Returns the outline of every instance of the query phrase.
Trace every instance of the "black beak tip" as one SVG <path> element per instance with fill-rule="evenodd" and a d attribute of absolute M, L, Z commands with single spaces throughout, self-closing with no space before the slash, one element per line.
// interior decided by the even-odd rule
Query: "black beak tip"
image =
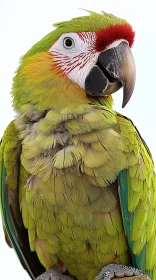
<path fill-rule="evenodd" d="M 133 88 L 129 89 L 130 90 L 125 90 L 124 88 L 123 93 L 123 97 L 122 108 L 124 108 L 126 106 L 130 99 L 132 95 L 134 89 L 134 85 Z"/>

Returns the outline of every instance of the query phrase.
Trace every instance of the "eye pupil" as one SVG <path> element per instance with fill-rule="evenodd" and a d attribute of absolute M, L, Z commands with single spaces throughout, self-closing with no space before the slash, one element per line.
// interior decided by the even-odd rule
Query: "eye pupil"
<path fill-rule="evenodd" d="M 73 38 L 69 37 L 65 37 L 63 41 L 63 46 L 67 49 L 72 49 L 75 45 Z"/>
<path fill-rule="evenodd" d="M 71 39 L 70 40 L 69 38 L 65 40 L 65 44 L 67 47 L 71 47 L 73 43 Z"/>

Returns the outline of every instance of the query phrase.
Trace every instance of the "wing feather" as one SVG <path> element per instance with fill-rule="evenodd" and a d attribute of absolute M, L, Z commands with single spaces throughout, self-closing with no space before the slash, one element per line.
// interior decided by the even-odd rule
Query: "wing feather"
<path fill-rule="evenodd" d="M 29 244 L 27 230 L 24 228 L 19 206 L 19 196 L 18 189 L 19 183 L 20 161 L 21 144 L 18 138 L 18 132 L 17 132 L 13 122 L 11 122 L 7 128 L 2 139 L 0 149 L 0 200 L 2 220 L 5 235 L 8 245 L 14 248 L 23 266 L 27 271 L 32 279 L 34 279 L 44 271 L 44 270 L 39 261 L 35 252 L 31 252 Z"/>
<path fill-rule="evenodd" d="M 156 184 L 156 178 L 152 156 L 145 142 L 132 122 L 128 118 L 118 115 L 118 129 L 121 134 L 123 141 L 125 144 L 125 152 L 129 165 L 127 169 L 119 173 L 119 181 L 120 187 L 119 191 L 124 224 L 126 234 L 132 257 L 133 265 L 149 275 L 152 279 L 156 279 L 156 260 L 155 256 L 156 248 Z"/>

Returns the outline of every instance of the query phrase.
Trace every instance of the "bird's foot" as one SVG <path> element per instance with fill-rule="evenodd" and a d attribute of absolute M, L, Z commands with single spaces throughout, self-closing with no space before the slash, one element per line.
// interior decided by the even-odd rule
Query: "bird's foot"
<path fill-rule="evenodd" d="M 36 280 L 74 280 L 75 278 L 68 275 L 64 275 L 57 269 L 51 269 L 37 277 Z"/>
<path fill-rule="evenodd" d="M 142 275 L 142 272 L 139 270 L 135 268 L 118 264 L 110 264 L 106 266 L 105 266 L 101 271 L 94 279 L 95 280 L 110 280 L 116 277 L 120 277 L 120 278 L 128 276 L 135 276 Z"/>

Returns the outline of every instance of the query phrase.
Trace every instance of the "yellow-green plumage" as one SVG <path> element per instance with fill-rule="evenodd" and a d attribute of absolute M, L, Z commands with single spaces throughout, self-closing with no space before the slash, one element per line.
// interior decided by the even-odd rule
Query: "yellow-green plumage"
<path fill-rule="evenodd" d="M 64 148 L 60 146 L 60 137 L 57 137 L 57 125 L 52 126 L 50 134 L 45 129 L 40 138 L 40 121 L 35 124 L 36 128 L 27 131 L 28 136 L 24 138 L 22 146 L 21 163 L 29 175 L 23 181 L 23 167 L 21 170 L 21 183 L 19 188 L 20 196 L 20 204 L 24 225 L 28 229 L 30 242 L 32 250 L 36 250 L 43 265 L 48 269 L 57 263 L 59 258 L 68 268 L 70 273 L 74 275 L 79 279 L 93 279 L 104 265 L 111 262 L 123 263 L 128 264 L 129 260 L 127 247 L 124 232 L 118 195 L 117 184 L 113 183 L 119 171 L 126 167 L 127 162 L 123 152 L 124 145 L 122 143 L 120 136 L 114 129 L 116 121 L 116 115 L 108 105 L 96 103 L 88 106 L 88 113 L 83 113 L 75 119 L 68 120 L 68 116 L 66 114 L 66 121 L 61 124 L 62 144 L 67 146 Z M 84 118 L 84 122 L 83 133 L 77 129 L 77 135 L 73 134 L 71 130 L 67 131 L 68 126 L 71 128 L 70 123 L 76 128 L 79 119 L 82 123 Z M 49 146 L 43 145 L 53 132 L 54 128 L 56 140 L 53 148 L 53 136 Z M 83 138 L 85 135 L 85 128 L 88 135 L 90 134 L 90 141 L 86 142 Z M 100 115 L 101 121 L 98 130 L 98 116 Z M 97 118 L 91 118 L 92 113 L 96 117 L 97 110 Z M 60 121 L 58 124 L 58 136 L 59 134 Z M 46 122 L 46 116 L 41 120 Z M 96 128 L 96 138 L 93 136 Z M 109 117 L 110 123 L 105 119 Z M 118 142 L 117 147 L 113 144 Z M 64 117 L 60 115 L 60 120 Z M 55 110 L 52 115 L 55 116 Z"/>
<path fill-rule="evenodd" d="M 114 262 L 128 265 L 132 263 L 132 255 L 139 255 L 145 245 L 146 257 L 144 270 L 154 271 L 152 280 L 156 278 L 156 266 L 154 250 L 156 243 L 156 213 L 155 174 L 153 170 L 153 161 L 146 145 L 130 120 L 116 113 L 112 108 L 112 98 L 108 97 L 95 99 L 87 97 L 84 90 L 59 72 L 50 54 L 45 50 L 33 49 L 24 57 L 14 80 L 14 84 L 12 93 L 14 98 L 14 105 L 18 112 L 16 119 L 10 124 L 4 135 L 1 146 L 1 164 L 6 167 L 8 191 L 14 194 L 16 198 L 13 203 L 18 200 L 24 226 L 28 231 L 29 242 L 31 250 L 36 252 L 41 263 L 47 269 L 59 265 L 65 265 L 71 275 L 75 276 L 79 280 L 92 280 L 99 273 L 103 266 Z M 127 222 L 124 216 L 124 210 L 120 205 L 120 181 L 118 176 L 122 170 L 127 170 L 128 174 L 127 202 L 127 210 L 130 214 L 129 227 L 131 232 L 127 232 Z M 19 209 L 13 210 L 20 216 Z M 80 31 L 80 25 L 75 31 Z"/>

